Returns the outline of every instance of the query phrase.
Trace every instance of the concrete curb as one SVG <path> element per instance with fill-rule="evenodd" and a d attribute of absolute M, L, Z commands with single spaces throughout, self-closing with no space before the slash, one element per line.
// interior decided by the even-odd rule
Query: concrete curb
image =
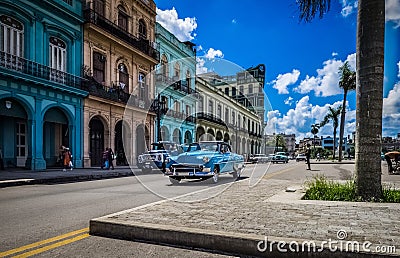
<path fill-rule="evenodd" d="M 345 252 L 339 251 L 331 252 L 327 246 L 320 241 L 315 241 L 316 247 L 314 252 L 307 252 L 307 248 L 299 252 L 291 251 L 291 244 L 294 248 L 293 243 L 299 243 L 301 248 L 301 243 L 310 242 L 310 240 L 288 238 L 272 237 L 265 237 L 257 235 L 228 232 L 215 231 L 166 225 L 120 221 L 113 220 L 105 217 L 90 220 L 89 235 L 120 239 L 134 241 L 141 241 L 163 245 L 183 247 L 192 249 L 209 250 L 214 252 L 235 255 L 240 255 L 262 257 L 394 257 L 392 256 L 361 252 Z M 280 246 L 281 252 L 278 248 L 278 243 L 284 243 Z M 282 249 L 287 251 L 282 253 Z"/>
<path fill-rule="evenodd" d="M 105 179 L 112 178 L 123 177 L 134 176 L 135 174 L 131 171 L 117 171 L 115 172 L 107 172 L 103 174 L 96 174 L 78 175 L 80 174 L 73 175 L 57 176 L 49 178 L 29 179 L 20 179 L 0 181 L 0 188 L 25 185 L 43 184 L 62 183 L 73 182 L 88 181 Z M 69 172 L 64 172 L 67 173 Z"/>

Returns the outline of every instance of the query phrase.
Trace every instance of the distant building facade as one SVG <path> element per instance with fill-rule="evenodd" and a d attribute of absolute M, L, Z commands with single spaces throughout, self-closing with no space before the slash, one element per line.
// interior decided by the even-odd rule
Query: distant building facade
<path fill-rule="evenodd" d="M 227 142 L 231 144 L 233 150 L 239 154 L 255 154 L 260 152 L 262 143 L 261 132 L 261 122 L 259 117 L 255 111 L 242 104 L 221 91 L 220 88 L 215 86 L 216 83 L 222 83 L 214 81 L 215 77 L 204 74 L 196 77 L 196 89 L 198 93 L 197 112 L 196 120 L 197 124 L 196 135 L 196 140 L 219 140 Z"/>
<path fill-rule="evenodd" d="M 156 140 L 173 141 L 179 144 L 185 143 L 186 144 L 192 143 L 195 139 L 196 124 L 195 123 L 196 103 L 197 99 L 195 95 L 196 57 L 196 53 L 194 46 L 191 42 L 181 42 L 170 32 L 163 27 L 158 23 L 156 23 L 156 40 L 157 44 L 160 48 L 160 63 L 156 68 L 156 97 L 160 102 L 159 111 L 160 120 L 159 129 L 156 121 Z"/>
<path fill-rule="evenodd" d="M 81 71 L 82 63 L 82 22 L 82 0 L 71 0 L 67 1 L 57 0 L 51 1 L 51 10 L 49 10 L 50 3 L 44 1 L 2 0 L 0 8 L 0 141 L 5 167 L 25 167 L 32 170 L 41 170 L 54 166 L 60 166 L 59 157 L 61 151 L 60 146 L 69 147 L 73 155 L 73 160 L 75 167 L 82 167 L 82 119 L 83 99 L 89 93 L 82 89 Z"/>

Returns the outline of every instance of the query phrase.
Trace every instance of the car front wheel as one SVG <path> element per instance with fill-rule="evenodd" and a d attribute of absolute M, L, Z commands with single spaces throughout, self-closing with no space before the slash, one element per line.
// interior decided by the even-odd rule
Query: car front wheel
<path fill-rule="evenodd" d="M 219 168 L 216 166 L 215 165 L 213 172 L 214 170 L 214 174 L 210 179 L 211 183 L 215 183 L 214 184 L 218 183 L 219 177 Z"/>
<path fill-rule="evenodd" d="M 176 185 L 180 183 L 181 179 L 179 178 L 177 178 L 169 177 L 169 180 L 171 184 Z"/>

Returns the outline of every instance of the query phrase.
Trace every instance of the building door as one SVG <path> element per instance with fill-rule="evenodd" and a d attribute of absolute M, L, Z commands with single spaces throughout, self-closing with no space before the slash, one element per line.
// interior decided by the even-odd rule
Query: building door
<path fill-rule="evenodd" d="M 16 125 L 16 151 L 17 167 L 24 167 L 26 162 L 27 156 L 27 142 L 26 127 L 26 123 L 24 122 L 17 122 Z"/>
<path fill-rule="evenodd" d="M 127 163 L 124 147 L 123 144 L 123 126 L 124 126 L 122 121 L 118 121 L 115 128 L 115 137 L 114 152 L 116 156 L 116 165 L 124 165 L 122 166 L 128 165 L 128 161 Z M 124 128 L 125 131 L 127 129 L 125 128 Z"/>
<path fill-rule="evenodd" d="M 91 120 L 89 124 L 90 130 L 90 142 L 91 166 L 101 166 L 102 160 L 102 153 L 104 150 L 104 128 L 103 124 L 100 119 L 99 119 L 95 117 Z"/>

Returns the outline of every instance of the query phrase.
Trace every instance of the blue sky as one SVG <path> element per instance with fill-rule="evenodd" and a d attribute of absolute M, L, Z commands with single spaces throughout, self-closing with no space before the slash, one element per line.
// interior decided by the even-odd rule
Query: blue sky
<path fill-rule="evenodd" d="M 245 69 L 263 63 L 267 69 L 265 91 L 271 104 L 271 110 L 267 113 L 268 124 L 265 130 L 269 133 L 295 133 L 297 140 L 310 135 L 311 124 L 320 122 L 327 112 L 329 106 L 339 107 L 343 98 L 343 92 L 338 87 L 338 68 L 347 60 L 355 68 L 357 4 L 356 0 L 331 0 L 331 9 L 322 19 L 316 18 L 310 23 L 299 22 L 299 14 L 295 0 L 283 0 L 277 1 L 267 0 L 229 1 L 225 0 L 207 1 L 167 0 L 155 0 L 157 7 L 157 21 L 173 33 L 182 41 L 190 40 L 197 45 L 199 58 L 198 70 L 204 70 L 203 61 L 223 59 Z M 383 136 L 397 136 L 400 128 L 400 0 L 386 0 L 386 21 L 384 107 L 384 119 Z M 355 93 L 351 92 L 348 96 L 347 122 L 345 134 L 351 134 L 355 129 Z M 320 135 L 332 135 L 332 126 L 329 124 L 320 130 Z"/>

